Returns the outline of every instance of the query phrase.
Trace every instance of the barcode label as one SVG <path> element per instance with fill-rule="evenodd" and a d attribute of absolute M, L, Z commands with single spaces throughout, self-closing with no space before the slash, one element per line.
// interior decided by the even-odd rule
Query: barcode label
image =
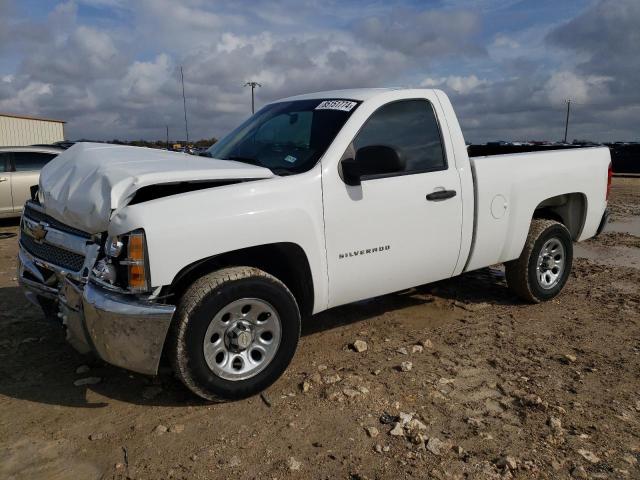
<path fill-rule="evenodd" d="M 348 112 L 352 110 L 357 104 L 357 102 L 350 101 L 346 100 L 327 100 L 321 102 L 314 110 L 338 110 Z"/>

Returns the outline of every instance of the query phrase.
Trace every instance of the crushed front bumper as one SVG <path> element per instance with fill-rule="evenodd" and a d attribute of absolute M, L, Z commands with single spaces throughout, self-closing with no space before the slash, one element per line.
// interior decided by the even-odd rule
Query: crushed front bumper
<path fill-rule="evenodd" d="M 66 328 L 68 342 L 81 353 L 92 351 L 108 363 L 144 374 L 156 374 L 169 326 L 175 310 L 175 306 L 144 301 L 132 295 L 121 294 L 70 275 L 62 269 L 35 257 L 20 245 L 18 261 L 18 278 L 25 291 L 27 298 L 48 313 L 51 306 L 57 304 L 59 317 Z M 46 279 L 44 273 L 51 274 Z"/>

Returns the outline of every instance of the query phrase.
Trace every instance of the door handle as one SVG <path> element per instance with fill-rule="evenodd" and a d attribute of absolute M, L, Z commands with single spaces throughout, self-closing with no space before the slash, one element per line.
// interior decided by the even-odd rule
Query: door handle
<path fill-rule="evenodd" d="M 7 177 L 0 177 L 0 182 L 4 182 L 9 180 L 8 179 Z"/>
<path fill-rule="evenodd" d="M 457 192 L 454 190 L 439 190 L 432 193 L 426 195 L 426 199 L 429 201 L 440 201 L 448 199 L 456 196 Z"/>

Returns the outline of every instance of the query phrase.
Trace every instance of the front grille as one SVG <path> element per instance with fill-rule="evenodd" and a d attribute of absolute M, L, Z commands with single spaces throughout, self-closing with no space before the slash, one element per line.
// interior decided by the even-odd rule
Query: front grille
<path fill-rule="evenodd" d="M 84 264 L 84 257 L 83 255 L 68 251 L 53 245 L 44 243 L 37 243 L 31 236 L 22 234 L 20 240 L 23 247 L 30 253 L 36 257 L 47 262 L 71 271 L 76 272 L 80 271 Z"/>
<path fill-rule="evenodd" d="M 32 220 L 38 222 L 44 222 L 56 229 L 61 231 L 85 238 L 91 238 L 91 235 L 87 233 L 64 224 L 50 216 L 32 207 L 28 202 L 25 206 L 23 214 Z"/>

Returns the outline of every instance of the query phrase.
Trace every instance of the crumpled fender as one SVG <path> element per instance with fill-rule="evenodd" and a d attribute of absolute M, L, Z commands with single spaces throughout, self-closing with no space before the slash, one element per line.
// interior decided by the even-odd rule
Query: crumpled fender
<path fill-rule="evenodd" d="M 139 189 L 151 185 L 195 181 L 212 181 L 216 180 L 269 178 L 275 176 L 269 169 L 233 161 L 221 160 L 147 148 L 81 142 L 59 155 L 45 166 L 40 174 L 39 197 L 46 213 L 64 223 L 90 233 L 98 233 L 107 231 L 112 212 L 128 204 Z"/>

